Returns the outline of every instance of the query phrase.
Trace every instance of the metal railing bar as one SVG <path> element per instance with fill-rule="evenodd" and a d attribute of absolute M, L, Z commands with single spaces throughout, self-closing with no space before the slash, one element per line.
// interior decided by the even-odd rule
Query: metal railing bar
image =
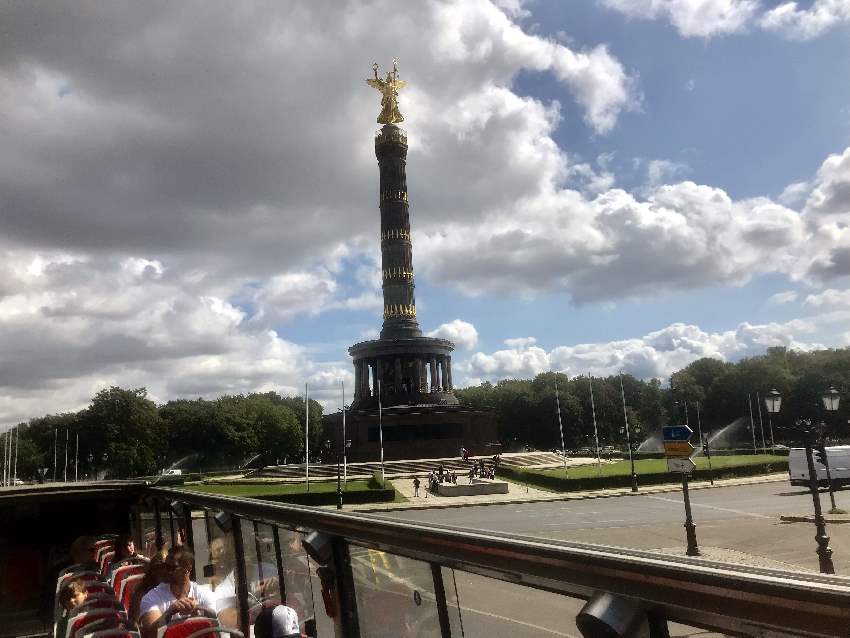
<path fill-rule="evenodd" d="M 206 507 L 222 508 L 247 518 L 314 529 L 392 552 L 467 571 L 488 570 L 493 578 L 585 598 L 589 591 L 598 589 L 638 599 L 668 619 L 737 634 L 744 625 L 808 635 L 842 635 L 850 624 L 850 579 L 833 576 L 816 577 L 798 573 L 718 563 L 586 544 L 552 542 L 545 539 L 522 537 L 421 524 L 369 516 L 163 488 L 151 488 L 152 493 Z"/>

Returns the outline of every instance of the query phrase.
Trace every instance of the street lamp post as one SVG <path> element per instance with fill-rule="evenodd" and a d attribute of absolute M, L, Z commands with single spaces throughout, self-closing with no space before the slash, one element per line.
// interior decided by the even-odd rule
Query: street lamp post
<path fill-rule="evenodd" d="M 831 503 L 831 508 L 830 513 L 838 513 L 834 495 L 834 490 L 828 456 L 823 436 L 819 442 L 819 450 L 822 457 L 822 461 L 826 469 L 828 486 Z M 831 384 L 829 389 L 821 396 L 825 411 L 831 414 L 838 410 L 840 398 L 839 392 Z"/>
<path fill-rule="evenodd" d="M 802 419 L 797 420 L 793 430 L 803 441 L 809 476 L 809 486 L 813 501 L 814 515 L 816 530 L 817 551 L 819 562 L 820 573 L 835 574 L 832 558 L 832 551 L 829 545 L 829 537 L 826 532 L 826 527 L 821 508 L 819 495 L 818 482 L 812 451 L 813 440 L 815 439 L 815 429 L 810 420 Z M 773 388 L 765 397 L 765 402 L 768 413 L 772 415 L 779 412 L 781 405 L 781 395 Z"/>

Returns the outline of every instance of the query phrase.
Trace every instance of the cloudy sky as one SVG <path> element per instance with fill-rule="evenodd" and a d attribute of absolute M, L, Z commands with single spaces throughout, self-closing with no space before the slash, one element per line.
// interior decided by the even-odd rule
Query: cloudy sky
<path fill-rule="evenodd" d="M 530 376 L 543 370 L 664 377 L 701 355 L 736 360 L 777 344 L 802 349 L 850 345 L 850 0 L 639 0 L 363 2 L 5 2 L 0 9 L 0 428 L 33 416 L 82 408 L 99 388 L 146 386 L 156 401 L 262 390 L 301 393 L 306 382 L 331 410 L 339 405 L 339 383 L 353 381 L 346 347 L 377 334 L 381 319 L 376 165 L 372 142 L 380 96 L 364 83 L 374 61 L 386 67 L 396 55 L 407 87 L 400 97 L 410 141 L 408 168 L 419 318 L 424 330 L 456 341 L 455 383 Z"/>

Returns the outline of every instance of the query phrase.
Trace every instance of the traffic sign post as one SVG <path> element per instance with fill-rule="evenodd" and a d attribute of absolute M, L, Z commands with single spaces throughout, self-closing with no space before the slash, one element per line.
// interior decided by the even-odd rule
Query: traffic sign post
<path fill-rule="evenodd" d="M 662 427 L 663 441 L 688 441 L 693 433 L 692 429 L 686 425 L 672 425 Z"/>
<path fill-rule="evenodd" d="M 688 458 L 694 453 L 695 448 L 689 441 L 664 441 L 665 454 L 667 457 L 682 458 Z"/>
<path fill-rule="evenodd" d="M 688 556 L 700 556 L 698 545 L 695 526 L 693 522 L 688 485 L 688 474 L 696 468 L 695 464 L 690 458 L 696 448 L 688 441 L 693 432 L 687 425 L 672 425 L 662 427 L 664 445 L 669 471 L 681 472 L 684 505 L 686 516 L 684 526 L 686 531 Z"/>
<path fill-rule="evenodd" d="M 668 470 L 672 472 L 680 472 L 688 474 L 692 473 L 696 466 L 692 460 L 688 458 L 679 458 L 671 457 L 667 459 Z"/>

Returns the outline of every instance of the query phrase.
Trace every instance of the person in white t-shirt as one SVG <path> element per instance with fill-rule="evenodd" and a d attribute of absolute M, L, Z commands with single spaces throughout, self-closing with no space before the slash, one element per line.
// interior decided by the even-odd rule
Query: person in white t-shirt
<path fill-rule="evenodd" d="M 169 613 L 173 614 L 190 613 L 199 608 L 215 611 L 216 605 L 215 596 L 189 579 L 194 561 L 194 555 L 186 546 L 176 546 L 170 550 L 165 561 L 166 575 L 165 581 L 147 593 L 142 599 L 140 606 L 140 625 L 144 638 L 155 638 L 157 629 L 157 623 L 163 615 Z"/>

